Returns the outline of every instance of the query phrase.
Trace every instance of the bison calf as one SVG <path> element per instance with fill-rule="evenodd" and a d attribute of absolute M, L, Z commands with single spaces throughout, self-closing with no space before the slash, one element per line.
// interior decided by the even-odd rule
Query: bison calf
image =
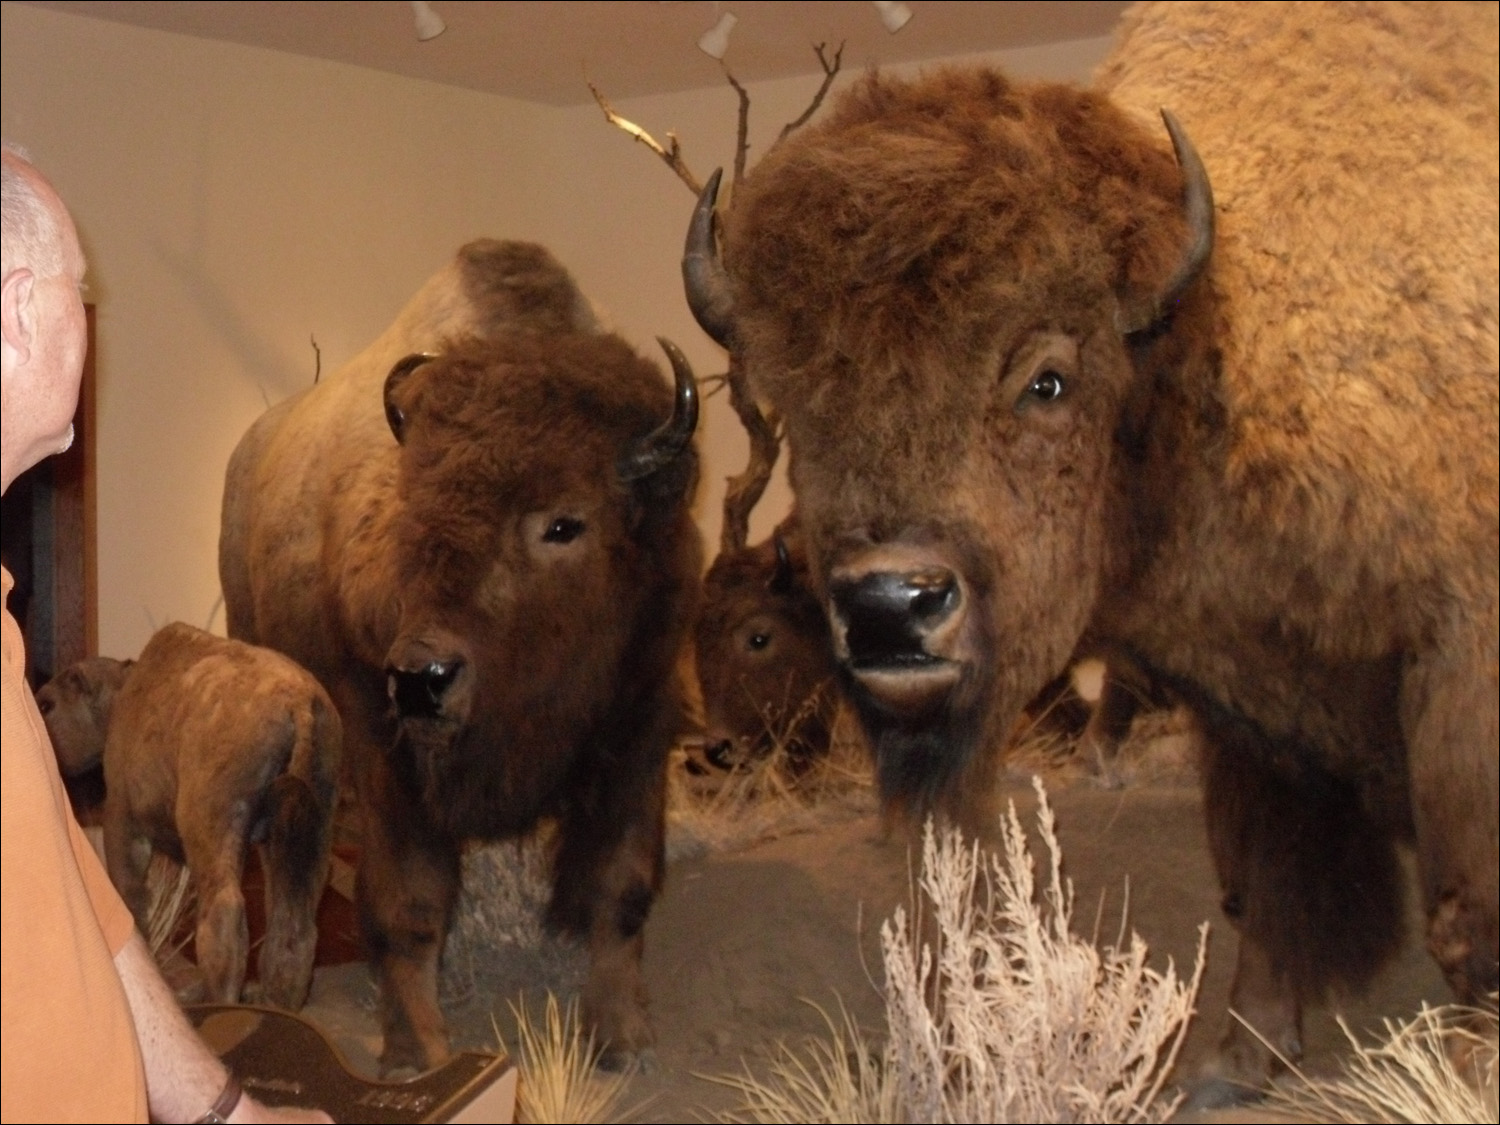
<path fill-rule="evenodd" d="M 281 655 L 175 623 L 156 633 L 136 662 L 93 659 L 68 668 L 38 692 L 38 704 L 65 772 L 75 773 L 103 761 L 107 788 L 104 828 L 108 871 L 143 931 L 147 921 L 146 872 L 153 849 L 162 851 L 191 868 L 197 899 L 196 951 L 210 1000 L 235 1003 L 241 995 L 249 944 L 241 877 L 247 848 L 259 843 L 266 883 L 267 932 L 258 967 L 266 1001 L 292 1010 L 301 1006 L 309 988 L 316 942 L 315 913 L 328 873 L 331 822 L 341 740 L 341 722 L 326 693 L 308 673 Z"/>

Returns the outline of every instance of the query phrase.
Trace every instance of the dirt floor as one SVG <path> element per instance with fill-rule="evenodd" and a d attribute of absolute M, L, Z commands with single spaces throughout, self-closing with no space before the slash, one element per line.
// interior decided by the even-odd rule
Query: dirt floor
<path fill-rule="evenodd" d="M 826 1033 L 825 1019 L 845 1010 L 874 1033 L 883 1027 L 879 926 L 909 895 L 912 862 L 907 842 L 885 833 L 868 790 L 855 787 L 808 810 L 787 808 L 756 821 L 742 816 L 725 832 L 705 831 L 701 815 L 674 826 L 668 880 L 647 927 L 645 968 L 658 1042 L 650 1068 L 632 1079 L 625 1098 L 626 1120 L 649 1122 L 707 1120 L 738 1105 L 738 1094 L 711 1078 L 760 1068 L 777 1042 L 795 1045 Z M 1068 874 L 1076 888 L 1075 928 L 1115 938 L 1128 889 L 1128 924 L 1148 942 L 1156 965 L 1171 957 L 1181 972 L 1190 974 L 1201 922 L 1211 923 L 1207 970 L 1178 1073 L 1190 1076 L 1222 1031 L 1237 938 L 1217 909 L 1219 895 L 1207 854 L 1196 786 L 1184 770 L 1135 770 L 1122 787 L 1108 788 L 1080 771 L 1063 769 L 1048 782 Z M 533 918 L 513 925 L 498 919 L 535 909 L 539 885 L 524 881 L 486 890 L 487 905 L 470 896 L 445 971 L 445 1006 L 457 1046 L 491 1047 L 514 1032 L 510 1006 L 523 993 L 534 1012 L 548 987 L 567 995 L 578 983 L 582 963 L 577 953 L 540 937 Z M 358 963 L 320 968 L 307 1014 L 331 1032 L 354 1066 L 372 1071 L 379 1042 L 373 984 Z M 1442 979 L 1421 948 L 1419 915 L 1412 908 L 1406 950 L 1366 997 L 1345 1001 L 1341 1011 L 1355 1031 L 1378 1029 L 1380 1017 L 1408 1017 L 1423 1003 L 1449 999 Z M 1325 1072 L 1335 1064 L 1344 1040 L 1329 1011 L 1310 1012 L 1305 1031 L 1308 1070 Z M 1034 826 L 1035 800 L 1027 774 L 1017 770 L 1004 783 L 1024 822 Z M 505 883 L 506 876 L 471 869 L 472 883 Z M 501 866 L 515 861 L 514 849 L 489 859 Z"/>

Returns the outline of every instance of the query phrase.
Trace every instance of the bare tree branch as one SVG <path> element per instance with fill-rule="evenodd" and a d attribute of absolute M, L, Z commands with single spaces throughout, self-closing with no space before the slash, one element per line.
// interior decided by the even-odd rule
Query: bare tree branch
<path fill-rule="evenodd" d="M 315 363 L 314 384 L 316 385 L 319 381 L 321 370 L 321 350 L 317 342 L 314 334 L 310 334 L 310 342 L 315 354 Z"/>
<path fill-rule="evenodd" d="M 842 54 L 845 44 L 841 42 L 830 63 L 825 53 L 826 44 L 819 43 L 814 49 L 824 72 L 824 79 L 806 110 L 795 120 L 784 126 L 777 138 L 778 142 L 808 121 L 819 109 L 841 68 Z"/>
<path fill-rule="evenodd" d="M 732 351 L 726 380 L 730 390 L 731 404 L 746 430 L 750 445 L 750 455 L 745 471 L 728 479 L 723 508 L 720 548 L 721 552 L 741 549 L 747 545 L 750 513 L 763 495 L 779 455 L 781 443 L 780 419 L 769 407 L 764 415 L 748 390 L 740 357 Z"/>
<path fill-rule="evenodd" d="M 724 70 L 726 78 L 738 95 L 738 108 L 737 131 L 734 167 L 731 187 L 738 184 L 745 170 L 749 145 L 748 132 L 750 101 L 747 90 L 740 84 L 726 66 Z"/>
<path fill-rule="evenodd" d="M 702 185 L 688 168 L 682 158 L 678 139 L 672 131 L 666 134 L 670 146 L 664 146 L 641 127 L 619 115 L 598 89 L 589 81 L 588 86 L 608 122 L 648 147 L 666 163 L 697 197 L 702 191 Z"/>
<path fill-rule="evenodd" d="M 779 456 L 782 440 L 781 423 L 774 411 L 761 409 L 748 388 L 741 358 L 731 351 L 728 372 L 702 380 L 706 398 L 728 387 L 731 405 L 746 431 L 751 451 L 744 472 L 727 480 L 721 532 L 721 551 L 740 550 L 747 544 L 750 513 L 763 495 Z M 697 196 L 703 188 L 683 162 L 677 137 L 669 131 L 665 147 L 639 126 L 621 116 L 591 82 L 588 86 L 608 122 L 655 152 Z M 823 80 L 804 113 L 781 130 L 776 143 L 810 120 L 821 106 L 842 66 L 843 43 L 830 57 L 823 43 L 813 47 L 823 71 Z M 736 186 L 745 173 L 749 148 L 750 93 L 725 66 L 725 77 L 738 96 L 737 132 L 732 184 Z"/>

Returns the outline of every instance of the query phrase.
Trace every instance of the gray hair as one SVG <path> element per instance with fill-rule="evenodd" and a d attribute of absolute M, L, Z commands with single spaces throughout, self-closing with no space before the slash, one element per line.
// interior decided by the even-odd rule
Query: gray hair
<path fill-rule="evenodd" d="M 0 180 L 0 209 L 3 213 L 3 242 L 0 246 L 4 274 L 8 275 L 13 269 L 27 267 L 41 277 L 53 277 L 66 271 L 64 241 L 56 203 L 48 198 L 41 186 L 44 182 L 24 149 L 7 141 L 3 143 L 3 173 Z"/>

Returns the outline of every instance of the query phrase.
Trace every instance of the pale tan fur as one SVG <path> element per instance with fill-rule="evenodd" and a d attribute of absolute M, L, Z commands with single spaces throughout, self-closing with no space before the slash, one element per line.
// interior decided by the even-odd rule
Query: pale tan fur
<path fill-rule="evenodd" d="M 316 941 L 316 911 L 329 866 L 333 801 L 341 750 L 341 728 L 330 698 L 309 674 L 282 655 L 175 623 L 158 631 L 135 662 L 112 662 L 115 674 L 99 674 L 103 660 L 85 662 L 89 677 L 64 673 L 42 690 L 48 727 L 61 756 L 79 757 L 75 746 L 102 742 L 106 783 L 105 836 L 107 867 L 143 933 L 147 931 L 149 900 L 145 876 L 153 850 L 165 852 L 191 869 L 197 900 L 196 954 L 210 1000 L 236 1003 L 241 997 L 249 946 L 241 878 L 251 843 L 260 842 L 266 893 L 267 931 L 259 962 L 262 994 L 268 1002 L 294 1009 L 303 1003 L 310 985 Z"/>

